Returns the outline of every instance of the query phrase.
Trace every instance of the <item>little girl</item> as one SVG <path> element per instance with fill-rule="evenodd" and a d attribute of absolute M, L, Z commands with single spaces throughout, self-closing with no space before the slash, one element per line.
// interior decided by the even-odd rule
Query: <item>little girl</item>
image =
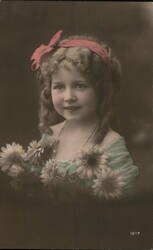
<path fill-rule="evenodd" d="M 138 174 L 138 169 L 134 164 L 129 152 L 128 151 L 123 137 L 111 129 L 110 124 L 113 117 L 113 106 L 119 89 L 120 71 L 120 64 L 117 59 L 113 56 L 111 50 L 106 44 L 97 42 L 97 40 L 90 37 L 80 36 L 74 36 L 61 40 L 62 31 L 58 31 L 51 40 L 48 45 L 42 45 L 35 50 L 31 58 L 32 62 L 32 70 L 36 71 L 38 80 L 40 81 L 40 123 L 39 125 L 42 136 L 41 140 L 30 143 L 27 151 L 23 150 L 22 146 L 14 143 L 2 148 L 2 152 L 0 152 L 0 164 L 1 170 L 13 178 L 13 185 L 17 186 L 20 183 L 32 192 L 31 185 L 34 190 L 39 182 L 49 189 L 49 194 L 57 199 L 60 193 L 64 200 L 69 196 L 74 199 L 75 195 L 87 194 L 84 196 L 105 199 L 118 199 L 134 193 L 134 189 L 135 178 Z M 35 182 L 26 182 L 32 179 Z"/>
<path fill-rule="evenodd" d="M 11 226 L 5 221 L 2 232 L 7 232 L 8 240 L 10 231 L 11 242 L 20 248 L 26 242 L 26 248 L 58 248 L 98 249 L 109 248 L 116 236 L 124 241 L 126 235 L 129 240 L 129 229 L 137 229 L 132 210 L 128 208 L 121 211 L 120 207 L 106 202 L 132 196 L 134 192 L 135 179 L 138 174 L 138 169 L 134 164 L 125 144 L 124 138 L 110 128 L 110 124 L 113 117 L 113 106 L 119 89 L 120 65 L 117 59 L 113 56 L 110 48 L 103 43 L 99 43 L 96 39 L 83 36 L 73 36 L 61 41 L 61 30 L 51 40 L 48 45 L 42 45 L 36 49 L 32 56 L 32 70 L 36 70 L 36 74 L 40 83 L 40 129 L 42 136 L 41 140 L 31 142 L 26 150 L 19 144 L 13 143 L 1 148 L 0 157 L 0 176 L 5 177 L 19 192 L 20 198 L 15 200 L 15 208 L 17 200 L 19 210 L 13 210 L 13 222 Z M 6 192 L 2 191 L 4 197 L 11 201 L 13 192 L 10 199 Z M 128 224 L 125 218 L 132 218 Z M 127 210 L 132 211 L 132 214 L 128 215 Z M 124 230 L 126 223 L 128 230 Z M 117 244 L 116 249 L 122 244 Z M 42 202 L 44 198 L 48 202 Z M 34 197 L 38 198 L 36 203 Z M 17 245 L 16 242 L 22 242 Z M 24 198 L 28 195 L 28 199 Z"/>
<path fill-rule="evenodd" d="M 138 174 L 138 169 L 134 164 L 129 152 L 128 151 L 123 137 L 111 129 L 110 125 L 113 115 L 113 107 L 116 95 L 119 89 L 120 71 L 120 63 L 112 54 L 111 50 L 106 44 L 99 42 L 94 38 L 83 36 L 74 36 L 61 40 L 62 31 L 58 31 L 53 37 L 48 45 L 42 45 L 35 50 L 31 58 L 32 62 L 32 70 L 37 72 L 37 77 L 40 82 L 40 130 L 43 135 L 41 141 L 44 143 L 50 139 L 54 141 L 52 144 L 52 152 L 45 166 L 42 168 L 41 175 L 42 182 L 46 185 L 53 183 L 57 186 L 61 176 L 66 178 L 67 182 L 72 184 L 70 188 L 76 186 L 96 197 L 109 199 L 120 198 L 124 197 L 131 193 L 135 179 Z"/>

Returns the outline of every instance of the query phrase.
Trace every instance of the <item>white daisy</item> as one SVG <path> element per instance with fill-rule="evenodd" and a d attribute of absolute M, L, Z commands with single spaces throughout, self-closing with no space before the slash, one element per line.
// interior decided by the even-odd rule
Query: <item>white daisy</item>
<path fill-rule="evenodd" d="M 24 165 L 25 153 L 25 152 L 22 146 L 13 142 L 12 144 L 6 144 L 6 147 L 2 147 L 1 149 L 0 156 L 0 164 L 1 170 L 5 172 L 5 171 L 9 171 L 9 169 L 13 164 L 17 165 L 21 167 Z"/>
<path fill-rule="evenodd" d="M 95 195 L 99 197 L 99 198 L 114 199 L 118 198 L 117 199 L 121 197 L 123 193 L 123 190 L 126 184 L 126 179 L 124 174 L 123 171 L 119 170 L 113 170 L 109 168 L 105 168 L 103 169 L 102 169 L 101 173 L 98 177 L 98 178 L 94 180 L 94 183 L 92 187 Z"/>
<path fill-rule="evenodd" d="M 41 153 L 43 153 L 43 150 L 45 149 L 41 148 L 41 146 L 40 141 L 37 141 L 35 140 L 31 142 L 30 143 L 28 147 L 27 154 L 27 159 L 35 158 L 40 157 Z"/>
<path fill-rule="evenodd" d="M 55 181 L 55 179 L 58 179 L 58 175 L 57 162 L 55 160 L 51 160 L 51 159 L 47 161 L 45 167 L 42 168 L 40 176 L 42 182 L 46 185 L 47 185 Z"/>
<path fill-rule="evenodd" d="M 43 139 L 42 139 L 39 141 L 32 141 L 29 145 L 28 147 L 26 159 L 31 161 L 32 162 L 36 162 L 40 159 L 43 154 L 44 154 L 44 159 L 46 156 L 46 160 L 48 156 L 51 155 L 51 150 L 52 152 L 53 145 L 55 142 L 56 141 L 52 139 L 52 138 L 48 136 L 45 140 Z M 42 158 L 43 160 L 43 157 Z"/>
<path fill-rule="evenodd" d="M 3 147 L 1 148 L 0 157 L 4 158 L 5 156 L 5 158 L 12 153 L 16 152 L 20 154 L 20 155 L 24 155 L 25 152 L 23 148 L 20 144 L 16 144 L 14 141 L 12 144 L 6 144 L 6 147 Z"/>
<path fill-rule="evenodd" d="M 105 168 L 107 166 L 107 162 L 108 158 L 109 155 L 104 152 L 103 152 L 102 148 L 96 145 L 97 146 L 92 146 L 87 150 L 81 151 L 79 156 L 78 159 L 80 163 L 79 164 L 79 168 L 78 166 L 77 172 L 80 178 L 91 178 L 98 175 L 101 171 L 101 169 Z"/>

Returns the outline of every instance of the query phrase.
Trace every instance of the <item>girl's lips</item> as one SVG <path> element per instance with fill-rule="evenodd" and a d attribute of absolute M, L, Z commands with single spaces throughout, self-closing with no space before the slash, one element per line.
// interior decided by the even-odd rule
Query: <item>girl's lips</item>
<path fill-rule="evenodd" d="M 69 110 L 76 110 L 80 108 L 79 106 L 66 106 L 68 107 L 64 107 L 64 109 Z"/>

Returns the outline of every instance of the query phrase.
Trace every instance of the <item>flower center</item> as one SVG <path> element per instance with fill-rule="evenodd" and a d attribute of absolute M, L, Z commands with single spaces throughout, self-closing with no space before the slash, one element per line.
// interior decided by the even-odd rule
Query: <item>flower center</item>
<path fill-rule="evenodd" d="M 117 184 L 115 180 L 113 179 L 115 178 L 110 178 L 104 181 L 103 182 L 104 189 L 107 190 L 108 193 L 113 192 L 115 189 L 116 191 L 116 185 L 117 187 L 116 183 Z"/>
<path fill-rule="evenodd" d="M 88 155 L 87 163 L 90 168 L 95 168 L 96 166 L 97 168 L 98 160 L 96 156 L 97 155 Z"/>
<path fill-rule="evenodd" d="M 10 153 L 9 160 L 9 161 L 13 162 L 12 163 L 17 165 L 18 164 L 22 162 L 22 159 L 19 153 L 15 152 L 11 154 Z"/>

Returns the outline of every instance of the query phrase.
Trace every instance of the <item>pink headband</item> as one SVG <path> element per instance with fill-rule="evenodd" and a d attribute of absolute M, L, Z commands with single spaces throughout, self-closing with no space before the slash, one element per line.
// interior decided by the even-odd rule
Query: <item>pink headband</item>
<path fill-rule="evenodd" d="M 62 42 L 58 43 L 61 37 L 61 35 L 63 31 L 61 30 L 60 30 L 53 36 L 48 45 L 42 45 L 37 48 L 32 55 L 30 59 L 33 60 L 31 68 L 33 71 L 37 70 L 40 66 L 41 59 L 43 55 L 54 50 L 55 48 L 66 47 L 78 47 L 87 48 L 101 57 L 104 62 L 110 67 L 109 62 L 109 58 L 107 53 L 105 49 L 99 44 L 95 42 L 87 40 L 70 40 L 66 42 Z"/>

